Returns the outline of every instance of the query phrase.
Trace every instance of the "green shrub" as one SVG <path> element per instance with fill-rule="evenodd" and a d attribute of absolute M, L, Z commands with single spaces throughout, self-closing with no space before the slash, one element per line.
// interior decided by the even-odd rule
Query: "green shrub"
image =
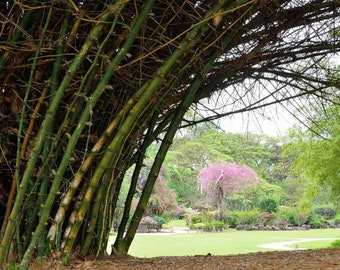
<path fill-rule="evenodd" d="M 238 226 L 239 215 L 238 211 L 228 211 L 227 213 L 226 211 L 225 217 L 224 219 L 230 228 L 236 228 L 237 224 Z"/>
<path fill-rule="evenodd" d="M 297 226 L 301 224 L 299 224 L 300 216 L 296 208 L 288 206 L 280 206 L 276 216 L 278 219 L 282 219 L 286 221 L 290 226 Z"/>
<path fill-rule="evenodd" d="M 156 221 L 157 223 L 158 228 L 162 229 L 160 228 L 164 227 L 162 226 L 167 223 L 167 221 L 164 217 L 158 216 L 152 216 L 152 219 Z"/>
<path fill-rule="evenodd" d="M 246 211 L 231 211 L 227 212 L 226 219 L 226 223 L 227 223 L 229 227 L 234 228 L 238 225 L 240 224 L 242 225 L 246 224 L 251 225 L 259 225 L 262 221 L 263 220 L 261 211 L 257 209 L 252 209 L 254 210 Z"/>
<path fill-rule="evenodd" d="M 340 223 L 340 214 L 338 214 L 334 217 L 334 221 L 335 225 L 339 225 Z"/>
<path fill-rule="evenodd" d="M 260 208 L 263 212 L 267 212 L 272 213 L 277 211 L 278 209 L 279 204 L 278 200 L 277 200 L 273 198 L 265 198 L 260 201 Z"/>
<path fill-rule="evenodd" d="M 203 223 L 204 221 L 204 216 L 202 215 L 194 215 L 196 216 L 192 216 L 190 222 L 192 224 Z"/>
<path fill-rule="evenodd" d="M 203 223 L 191 223 L 189 227 L 190 230 L 204 230 L 206 229 L 206 225 Z"/>
<path fill-rule="evenodd" d="M 213 226 L 211 222 L 203 224 L 205 225 L 205 231 L 212 232 L 213 230 Z"/>
<path fill-rule="evenodd" d="M 310 225 L 312 229 L 313 228 L 315 229 L 318 228 L 324 228 L 327 223 L 326 219 L 322 216 L 318 214 L 312 213 L 312 214 L 308 216 L 306 223 Z"/>
<path fill-rule="evenodd" d="M 322 207 L 318 207 L 314 209 L 314 212 L 319 215 L 320 215 L 326 219 L 333 219 L 335 217 L 336 213 L 336 212 L 332 206 L 320 206 Z"/>
<path fill-rule="evenodd" d="M 239 212 L 238 223 L 239 224 L 258 225 L 262 220 L 262 213 L 261 211 L 257 209 L 252 209 L 254 210 L 246 211 L 241 211 Z"/>
<path fill-rule="evenodd" d="M 226 228 L 226 224 L 224 222 L 216 221 L 214 223 L 213 221 L 213 226 L 215 231 L 221 231 Z"/>
<path fill-rule="evenodd" d="M 336 240 L 332 242 L 330 246 L 333 247 L 340 247 L 340 240 Z"/>
<path fill-rule="evenodd" d="M 224 222 L 217 221 L 213 221 L 215 222 L 205 223 L 205 231 L 210 231 L 208 232 L 215 231 L 223 231 L 223 230 L 226 226 Z"/>

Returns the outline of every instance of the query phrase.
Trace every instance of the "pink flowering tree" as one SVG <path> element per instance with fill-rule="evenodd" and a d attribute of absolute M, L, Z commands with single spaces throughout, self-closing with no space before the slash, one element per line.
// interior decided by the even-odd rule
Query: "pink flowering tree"
<path fill-rule="evenodd" d="M 204 169 L 199 173 L 198 178 L 200 185 L 201 192 L 206 195 L 207 202 L 221 211 L 225 199 L 239 193 L 243 192 L 247 190 L 251 187 L 255 187 L 259 184 L 259 180 L 256 172 L 250 168 L 246 166 L 230 163 L 216 163 Z"/>
<path fill-rule="evenodd" d="M 165 179 L 160 175 L 158 175 L 153 191 L 151 195 L 146 209 L 144 214 L 151 216 L 162 216 L 166 213 L 167 214 L 173 213 L 172 214 L 180 213 L 182 210 L 180 206 L 178 206 L 177 200 L 177 196 L 173 190 L 168 188 Z M 138 187 L 141 191 L 143 189 L 145 182 L 145 178 L 140 178 L 138 183 Z"/>

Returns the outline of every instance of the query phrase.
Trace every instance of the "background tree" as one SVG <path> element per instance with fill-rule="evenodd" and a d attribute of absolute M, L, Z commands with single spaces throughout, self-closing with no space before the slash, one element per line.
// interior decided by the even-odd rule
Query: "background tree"
<path fill-rule="evenodd" d="M 0 72 L 0 110 L 1 173 L 6 205 L 1 217 L 0 265 L 7 263 L 9 253 L 17 255 L 17 260 L 22 268 L 26 268 L 34 254 L 45 256 L 56 250 L 66 264 L 74 251 L 78 249 L 82 256 L 93 254 L 98 257 L 105 252 L 113 215 L 126 171 L 134 166 L 114 249 L 115 255 L 127 253 L 144 212 L 168 149 L 181 123 L 193 126 L 197 119 L 184 119 L 185 112 L 207 97 L 212 104 L 216 100 L 228 111 L 199 119 L 205 121 L 238 112 L 259 109 L 271 104 L 296 100 L 304 96 L 315 96 L 323 103 L 331 101 L 330 96 L 338 95 L 329 88 L 340 83 L 326 76 L 325 66 L 319 59 L 330 57 L 340 50 L 339 37 L 333 33 L 339 26 L 339 2 L 334 0 L 288 1 L 244 1 L 153 1 L 106 0 L 98 1 L 7 1 L 0 2 L 1 31 Z M 160 145 L 135 211 L 130 218 L 131 203 L 148 146 L 157 139 Z"/>
<path fill-rule="evenodd" d="M 225 204 L 226 198 L 230 197 L 238 193 L 245 191 L 251 187 L 255 187 L 259 184 L 259 180 L 256 172 L 248 167 L 235 164 L 226 164 L 216 163 L 204 169 L 199 173 L 198 180 L 201 187 L 201 191 L 205 193 L 207 201 L 215 206 L 220 212 L 227 209 L 223 209 Z"/>
<path fill-rule="evenodd" d="M 327 194 L 331 193 L 334 203 L 338 206 L 339 197 L 340 195 L 339 176 L 340 170 L 338 164 L 340 164 L 340 139 L 339 135 L 340 129 L 340 107 L 336 102 L 333 106 L 326 108 L 320 108 L 314 104 L 313 107 L 314 109 L 313 118 L 311 118 L 310 129 L 308 131 L 297 128 L 291 131 L 290 138 L 290 142 L 284 145 L 284 154 L 286 158 L 292 158 L 292 163 L 291 178 L 300 180 L 300 185 L 304 186 L 304 196 L 301 201 L 302 207 L 308 210 L 312 207 L 312 202 L 322 198 L 322 194 Z"/>
<path fill-rule="evenodd" d="M 202 199 L 196 182 L 198 173 L 204 168 L 219 162 L 228 162 L 240 164 L 244 164 L 253 168 L 258 174 L 261 179 L 261 184 L 259 188 L 251 194 L 246 194 L 252 198 L 258 196 L 254 193 L 269 194 L 273 193 L 269 183 L 279 183 L 286 179 L 287 168 L 282 167 L 281 154 L 281 146 L 285 141 L 281 138 L 271 138 L 265 135 L 253 134 L 238 134 L 226 133 L 219 130 L 212 126 L 206 126 L 204 123 L 199 125 L 192 134 L 185 131 L 174 140 L 164 164 L 166 174 L 165 176 L 169 181 L 168 185 L 175 190 L 181 203 L 186 203 L 187 206 L 194 206 L 196 202 L 199 203 Z M 275 187 L 276 191 L 280 187 Z M 263 192 L 259 190 L 263 188 Z"/>

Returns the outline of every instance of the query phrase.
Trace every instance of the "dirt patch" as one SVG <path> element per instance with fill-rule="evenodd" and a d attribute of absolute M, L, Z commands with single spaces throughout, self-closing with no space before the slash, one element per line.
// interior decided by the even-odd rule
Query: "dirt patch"
<path fill-rule="evenodd" d="M 209 254 L 205 256 L 163 257 L 149 258 L 137 258 L 128 256 L 123 258 L 108 256 L 100 260 L 90 260 L 89 258 L 77 259 L 73 259 L 71 263 L 66 267 L 60 265 L 57 261 L 46 263 L 39 266 L 36 264 L 29 269 L 33 270 L 44 269 L 57 269 L 61 270 L 70 269 L 82 269 L 119 270 L 129 270 L 134 269 L 142 270 L 146 269 L 150 270 L 175 269 L 191 270 L 193 269 L 202 270 L 245 269 L 249 270 L 258 269 L 270 269 L 274 270 L 281 269 L 296 269 L 300 270 L 309 269 L 320 269 L 324 270 L 333 269 L 340 269 L 340 248 L 334 248 L 330 249 L 321 249 L 294 251 L 283 251 L 265 252 L 225 256 L 215 256 Z"/>

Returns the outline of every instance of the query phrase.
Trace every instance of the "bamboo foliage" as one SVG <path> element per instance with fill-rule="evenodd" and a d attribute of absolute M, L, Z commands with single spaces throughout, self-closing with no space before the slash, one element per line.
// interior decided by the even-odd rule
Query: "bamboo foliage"
<path fill-rule="evenodd" d="M 334 33 L 339 25 L 339 2 L 330 0 L 296 1 L 281 0 L 275 1 L 240 0 L 234 1 L 180 1 L 170 0 L 132 1 L 126 0 L 108 1 L 35 1 L 6 1 L 0 4 L 0 72 L 0 151 L 0 189 L 5 191 L 1 203 L 0 219 L 1 225 L 0 266 L 12 260 L 17 261 L 22 269 L 26 269 L 33 258 L 56 253 L 66 265 L 76 251 L 83 256 L 93 254 L 100 258 L 105 252 L 113 216 L 118 207 L 118 199 L 128 169 L 135 165 L 124 207 L 114 248 L 114 255 L 127 254 L 143 214 L 167 151 L 176 132 L 185 121 L 185 111 L 205 98 L 213 99 L 215 92 L 226 97 L 227 115 L 309 95 L 326 98 L 337 94 L 329 91 L 329 87 L 339 85 L 338 81 L 329 79 L 324 72 L 314 72 L 317 66 L 320 71 L 319 59 L 340 51 L 339 36 Z M 137 207 L 133 213 L 132 204 L 138 178 L 148 146 L 160 140 L 160 147 Z M 258 92 L 251 84 L 241 83 L 250 79 L 265 86 L 265 81 L 277 84 L 277 90 L 266 89 Z M 296 67 L 306 61 L 314 63 L 302 70 Z"/>

